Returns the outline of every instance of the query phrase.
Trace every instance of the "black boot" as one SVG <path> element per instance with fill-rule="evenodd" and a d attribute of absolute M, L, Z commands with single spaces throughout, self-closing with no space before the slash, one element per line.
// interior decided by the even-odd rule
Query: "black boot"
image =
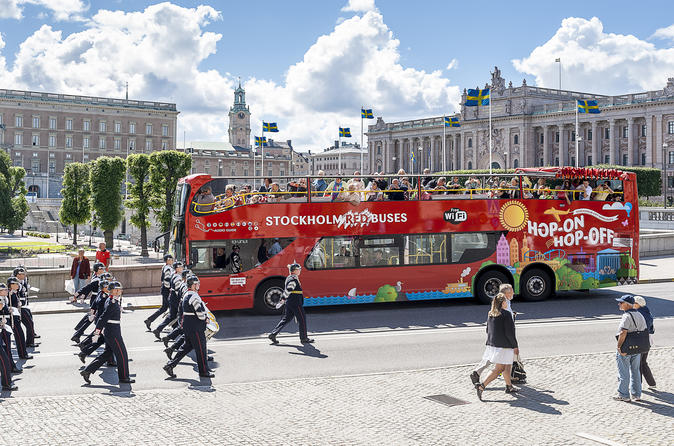
<path fill-rule="evenodd" d="M 91 373 L 85 370 L 84 370 L 80 372 L 81 375 L 87 384 L 91 384 L 90 377 L 90 375 Z"/>
<path fill-rule="evenodd" d="M 173 371 L 173 367 L 170 366 L 170 364 L 165 364 L 167 365 L 163 366 L 163 370 L 170 376 L 168 377 L 174 378 L 176 377 L 175 373 Z"/>

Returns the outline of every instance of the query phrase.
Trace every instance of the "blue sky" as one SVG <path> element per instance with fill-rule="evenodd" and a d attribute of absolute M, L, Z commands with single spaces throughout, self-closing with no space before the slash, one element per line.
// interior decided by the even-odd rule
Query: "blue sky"
<path fill-rule="evenodd" d="M 222 137 L 234 82 L 241 76 L 255 115 L 280 121 L 295 133 L 286 135 L 309 145 L 322 144 L 335 124 L 354 125 L 344 111 L 362 103 L 375 108 L 375 114 L 389 120 L 415 118 L 452 112 L 458 108 L 457 91 L 486 83 L 495 64 L 499 66 L 505 78 L 518 86 L 525 77 L 529 84 L 556 87 L 558 80 L 554 57 L 562 57 L 564 88 L 608 94 L 662 88 L 667 77 L 674 76 L 671 63 L 674 19 L 669 2 L 647 2 L 625 6 L 609 1 L 510 2 L 496 8 L 492 2 L 452 2 L 432 0 L 421 2 L 377 1 L 375 10 L 342 11 L 348 0 L 242 1 L 174 1 L 160 5 L 146 1 L 91 1 L 78 11 L 77 0 L 59 0 L 74 11 L 60 16 L 46 5 L 27 3 L 22 0 L 0 0 L 21 10 L 22 18 L 0 18 L 0 86 L 33 89 L 59 88 L 74 93 L 119 96 L 121 77 L 107 73 L 91 53 L 85 64 L 71 65 L 72 75 L 60 78 L 49 70 L 69 72 L 48 56 L 52 52 L 76 50 L 76 44 L 94 40 L 101 48 L 111 45 L 125 55 L 117 36 L 105 27 L 106 19 L 94 19 L 99 10 L 136 12 L 145 18 L 137 26 L 151 28 L 151 21 L 181 21 L 175 34 L 160 29 L 153 40 L 163 53 L 176 52 L 168 67 L 162 67 L 162 60 L 149 53 L 145 58 L 153 66 L 135 70 L 144 62 L 120 60 L 116 71 L 131 79 L 132 97 L 174 100 L 183 111 L 184 125 L 198 139 Z M 179 61 L 185 60 L 185 69 L 204 79 L 186 87 L 187 91 L 197 89 L 203 99 L 188 97 L 181 89 Z M 358 57 L 395 61 L 381 74 L 372 66 L 351 70 L 345 64 L 359 65 Z M 307 123 L 321 126 L 321 131 L 302 132 L 301 115 L 316 114 L 318 118 Z M 75 79 L 83 69 L 101 73 L 100 83 Z M 128 45 L 133 53 L 143 46 L 142 35 Z M 325 51 L 329 73 L 322 72 L 321 51 Z M 211 6 L 214 12 L 195 14 L 200 5 Z M 339 54 L 339 43 L 350 49 L 356 54 Z M 50 26 L 52 34 L 36 33 L 44 25 Z M 209 47 L 205 54 L 194 56 L 195 48 Z M 342 86 L 343 93 L 333 94 L 329 86 Z M 373 0 L 350 0 L 354 4 L 367 4 Z M 326 96 L 325 101 L 315 101 L 316 94 Z M 22 44 L 28 48 L 17 59 Z M 661 28 L 661 38 L 651 36 Z M 313 94 L 302 91 L 307 84 Z M 292 116 L 299 107 L 304 113 Z M 368 41 L 372 29 L 373 43 Z"/>

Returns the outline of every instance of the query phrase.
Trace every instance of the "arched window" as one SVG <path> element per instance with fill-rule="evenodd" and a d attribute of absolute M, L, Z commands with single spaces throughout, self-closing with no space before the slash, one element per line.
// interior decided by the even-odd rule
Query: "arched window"
<path fill-rule="evenodd" d="M 472 138 L 469 138 L 468 141 L 468 147 L 471 148 L 472 148 Z"/>
<path fill-rule="evenodd" d="M 514 145 L 518 145 L 519 143 L 519 135 L 515 134 L 517 135 L 514 135 L 514 137 L 513 141 Z"/>
<path fill-rule="evenodd" d="M 472 161 L 469 161 L 468 164 L 468 170 L 472 170 Z"/>
<path fill-rule="evenodd" d="M 501 169 L 501 167 L 499 163 L 494 161 L 493 163 L 492 161 L 492 169 Z"/>
<path fill-rule="evenodd" d="M 513 164 L 513 168 L 517 169 L 519 167 L 519 163 L 518 159 L 514 159 Z"/>

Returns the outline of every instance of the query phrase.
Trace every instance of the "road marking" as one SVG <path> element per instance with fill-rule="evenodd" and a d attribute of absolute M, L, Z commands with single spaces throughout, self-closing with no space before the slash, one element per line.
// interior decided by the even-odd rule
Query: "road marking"
<path fill-rule="evenodd" d="M 611 446 L 624 446 L 620 443 L 619 443 L 593 435 L 587 433 L 579 432 L 575 434 L 580 437 L 606 445 Z"/>

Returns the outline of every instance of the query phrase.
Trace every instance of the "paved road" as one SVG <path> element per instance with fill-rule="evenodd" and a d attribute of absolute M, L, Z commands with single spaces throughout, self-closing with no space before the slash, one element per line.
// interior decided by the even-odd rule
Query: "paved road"
<path fill-rule="evenodd" d="M 187 386 L 250 382 L 294 378 L 328 376 L 433 368 L 477 362 L 481 354 L 485 340 L 484 324 L 487 308 L 468 301 L 455 301 L 324 308 L 313 308 L 308 311 L 309 328 L 316 340 L 314 345 L 302 347 L 295 333 L 280 336 L 281 346 L 270 346 L 265 336 L 277 321 L 277 317 L 255 315 L 247 311 L 222 312 L 218 316 L 221 330 L 209 346 L 215 357 L 216 379 L 199 381 L 192 360 L 176 368 L 178 379 L 168 381 L 161 367 L 166 361 L 162 345 L 146 332 L 142 321 L 150 311 L 129 312 L 123 315 L 123 332 L 131 360 L 130 369 L 137 381 L 133 390 L 181 389 Z M 543 303 L 514 302 L 513 308 L 522 314 L 518 318 L 518 336 L 524 358 L 612 351 L 619 313 L 614 298 L 627 291 L 644 295 L 656 317 L 657 345 L 674 347 L 674 299 L 671 295 L 671 284 L 662 283 L 598 290 L 591 293 L 562 293 L 556 298 Z M 81 314 L 38 315 L 35 321 L 43 341 L 33 359 L 24 364 L 25 372 L 16 378 L 20 389 L 13 397 L 99 393 L 119 390 L 115 370 L 106 368 L 93 379 L 93 385 L 84 387 L 79 372 L 81 364 L 75 355 L 76 349 L 68 340 Z"/>

